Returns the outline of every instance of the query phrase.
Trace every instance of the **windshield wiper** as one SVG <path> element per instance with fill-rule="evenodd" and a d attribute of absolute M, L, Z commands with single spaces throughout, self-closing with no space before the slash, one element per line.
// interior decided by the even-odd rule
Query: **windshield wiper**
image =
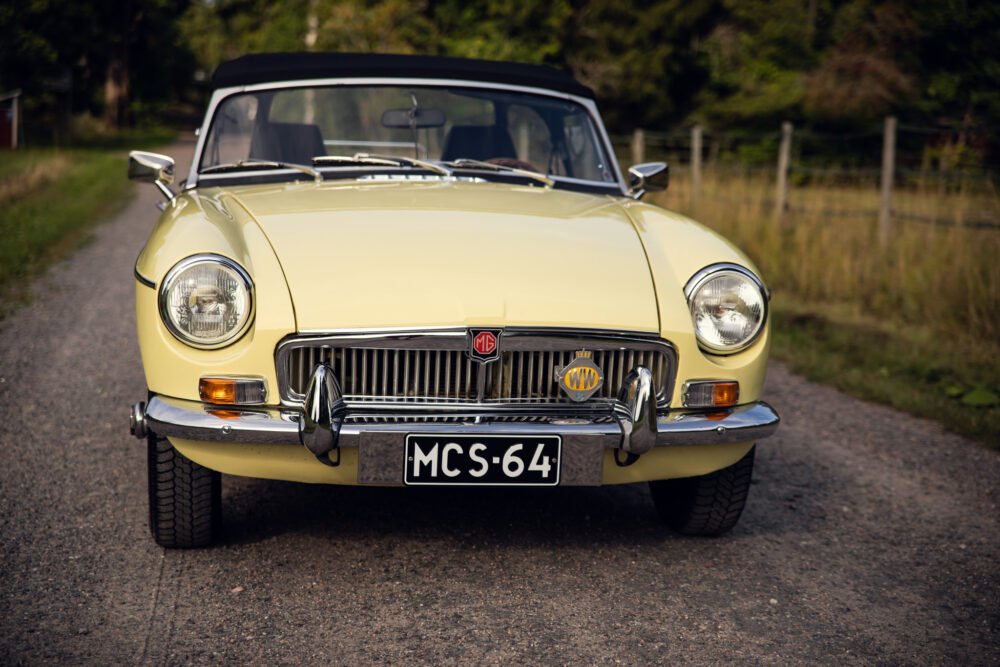
<path fill-rule="evenodd" d="M 248 159 L 227 163 L 212 166 L 202 169 L 200 173 L 212 173 L 232 171 L 271 169 L 293 169 L 308 174 L 318 183 L 323 180 L 321 173 L 309 166 L 278 161 Z"/>
<path fill-rule="evenodd" d="M 555 181 L 547 176 L 538 172 L 495 163 L 465 158 L 459 158 L 444 164 L 457 168 L 484 170 L 515 174 L 536 180 L 543 183 L 548 187 L 552 187 Z"/>
<path fill-rule="evenodd" d="M 421 168 L 445 176 L 451 176 L 453 171 L 443 166 L 430 162 L 413 158 L 380 154 L 358 153 L 352 156 L 317 156 L 312 159 L 314 166 L 334 166 L 358 164 L 362 165 L 399 166 L 409 166 Z"/>

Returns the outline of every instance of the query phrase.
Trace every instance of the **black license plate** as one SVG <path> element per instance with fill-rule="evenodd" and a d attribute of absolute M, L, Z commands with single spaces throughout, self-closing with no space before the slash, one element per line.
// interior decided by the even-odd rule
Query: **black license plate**
<path fill-rule="evenodd" d="M 496 436 L 488 435 L 474 436 L 407 434 L 405 446 L 404 484 L 409 485 L 546 486 L 558 485 L 560 476 L 561 436 Z"/>

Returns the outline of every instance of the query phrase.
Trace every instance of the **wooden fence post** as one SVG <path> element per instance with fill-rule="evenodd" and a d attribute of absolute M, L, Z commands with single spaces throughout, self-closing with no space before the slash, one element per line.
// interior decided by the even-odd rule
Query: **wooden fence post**
<path fill-rule="evenodd" d="M 787 177 L 789 168 L 792 136 L 793 128 L 792 123 L 786 121 L 782 123 L 782 136 L 780 146 L 777 173 L 776 199 L 775 206 L 775 220 L 776 224 L 780 224 L 785 211 L 787 207 Z"/>
<path fill-rule="evenodd" d="M 879 245 L 884 248 L 888 245 L 891 222 L 891 195 L 894 177 L 895 151 L 897 120 L 893 115 L 885 118 L 881 178 L 881 194 L 878 227 Z"/>
<path fill-rule="evenodd" d="M 644 130 L 640 128 L 636 128 L 633 133 L 631 150 L 632 152 L 632 164 L 634 165 L 643 163 L 645 160 L 645 139 Z"/>
<path fill-rule="evenodd" d="M 696 124 L 692 127 L 691 134 L 691 207 L 697 206 L 700 195 L 701 185 L 702 145 L 702 127 Z"/>

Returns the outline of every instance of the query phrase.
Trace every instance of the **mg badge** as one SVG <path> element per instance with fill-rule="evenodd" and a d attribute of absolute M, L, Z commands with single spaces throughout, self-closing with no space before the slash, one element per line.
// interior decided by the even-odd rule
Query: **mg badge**
<path fill-rule="evenodd" d="M 499 336 L 503 330 L 498 329 L 470 329 L 468 333 L 469 343 L 469 355 L 472 360 L 484 363 L 496 361 L 500 356 Z"/>
<path fill-rule="evenodd" d="M 591 352 L 582 351 L 577 353 L 576 358 L 558 373 L 557 377 L 559 385 L 570 399 L 575 402 L 581 402 L 585 401 L 595 394 L 603 384 L 604 380 L 603 371 L 593 362 Z"/>

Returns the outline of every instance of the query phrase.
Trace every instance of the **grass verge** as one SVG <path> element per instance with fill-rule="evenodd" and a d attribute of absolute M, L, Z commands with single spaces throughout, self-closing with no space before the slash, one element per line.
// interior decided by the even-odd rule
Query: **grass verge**
<path fill-rule="evenodd" d="M 1000 211 L 1000 198 L 992 192 L 904 190 L 893 196 L 896 209 L 934 217 L 953 216 L 956 225 L 942 226 L 894 220 L 888 245 L 880 246 L 874 215 L 850 215 L 844 210 L 869 207 L 879 194 L 870 188 L 814 185 L 794 189 L 791 199 L 801 209 L 788 212 L 780 222 L 774 218 L 772 183 L 758 178 L 710 174 L 703 180 L 703 192 L 696 206 L 692 201 L 689 181 L 683 173 L 656 202 L 688 214 L 723 234 L 749 255 L 774 290 L 773 350 L 775 357 L 787 361 L 796 372 L 867 400 L 877 401 L 944 424 L 948 429 L 1000 448 L 1000 230 L 965 227 L 961 220 L 967 211 Z"/>
<path fill-rule="evenodd" d="M 831 385 L 859 398 L 885 404 L 917 416 L 937 421 L 953 432 L 975 439 L 994 449 L 1000 449 L 1000 407 L 997 403 L 1000 392 L 1000 356 L 995 343 L 944 337 L 925 327 L 900 327 L 853 313 L 850 309 L 833 307 L 819 308 L 789 303 L 777 295 L 774 302 L 772 330 L 773 356 L 789 364 L 793 371 L 815 381 Z"/>
<path fill-rule="evenodd" d="M 15 304 L 24 302 L 30 280 L 54 262 L 65 257 L 89 240 L 92 226 L 112 214 L 126 202 L 130 185 L 126 177 L 126 154 L 118 148 L 117 141 L 104 146 L 64 150 L 32 149 L 0 153 L 0 317 Z M 150 136 L 129 135 L 129 140 L 141 145 L 159 144 L 171 138 L 160 131 Z"/>

